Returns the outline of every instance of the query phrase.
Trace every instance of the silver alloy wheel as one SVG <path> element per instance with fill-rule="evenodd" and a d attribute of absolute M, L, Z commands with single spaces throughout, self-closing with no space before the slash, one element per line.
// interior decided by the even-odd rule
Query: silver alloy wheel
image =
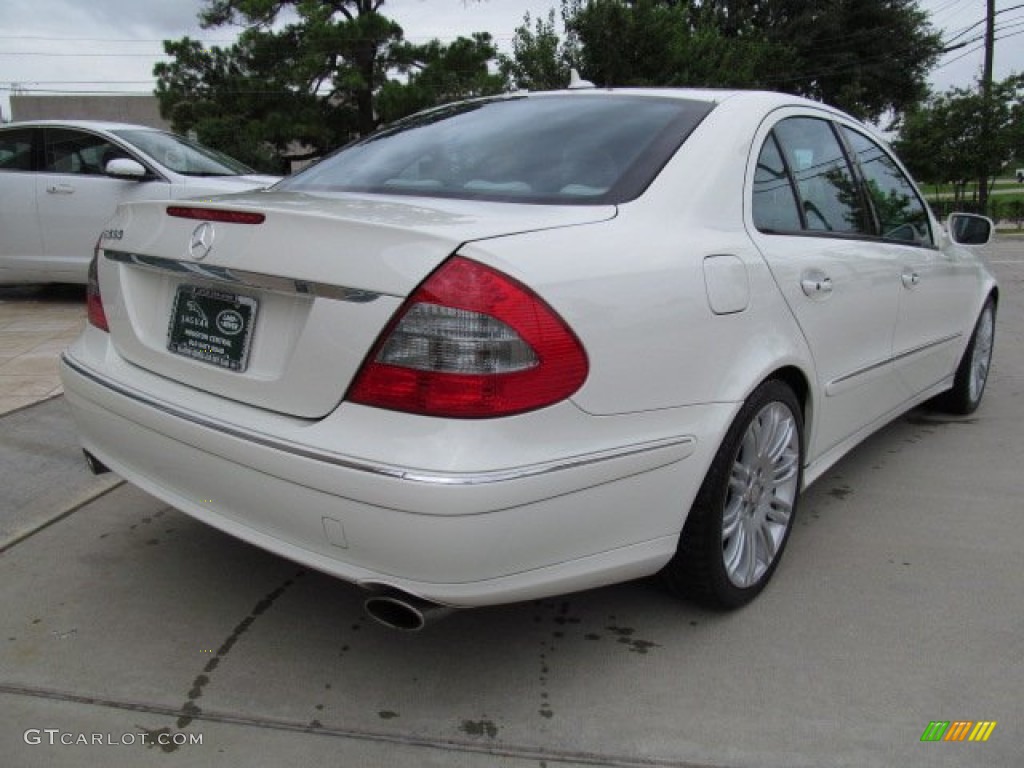
<path fill-rule="evenodd" d="M 752 419 L 745 432 L 731 470 L 722 521 L 722 541 L 725 570 L 731 582 L 737 587 L 746 588 L 755 584 L 761 579 L 776 557 L 788 529 L 798 489 L 800 456 L 799 431 L 794 415 L 786 405 L 776 401 L 768 404 Z"/>
<path fill-rule="evenodd" d="M 968 393 L 971 403 L 977 402 L 980 398 L 985 386 L 989 371 L 993 346 L 994 332 L 994 315 L 991 305 L 987 305 L 979 321 L 973 346 L 968 383 Z"/>

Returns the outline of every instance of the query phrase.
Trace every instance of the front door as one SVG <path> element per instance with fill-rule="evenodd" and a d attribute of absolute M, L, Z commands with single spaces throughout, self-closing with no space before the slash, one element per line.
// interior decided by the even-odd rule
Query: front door
<path fill-rule="evenodd" d="M 44 132 L 43 171 L 37 175 L 36 194 L 42 233 L 43 260 L 49 273 L 55 277 L 61 274 L 71 281 L 84 282 L 92 252 L 105 223 L 113 214 L 119 203 L 126 200 L 150 199 L 169 196 L 167 183 L 155 180 L 126 180 L 105 176 L 104 167 L 110 159 L 128 156 L 126 152 L 99 135 L 71 129 L 47 128 Z"/>

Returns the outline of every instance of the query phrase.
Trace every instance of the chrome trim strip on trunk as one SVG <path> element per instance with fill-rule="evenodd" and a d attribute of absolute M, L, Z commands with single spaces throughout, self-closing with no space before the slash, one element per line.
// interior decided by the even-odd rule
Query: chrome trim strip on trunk
<path fill-rule="evenodd" d="M 914 355 L 932 348 L 940 346 L 963 336 L 961 331 L 936 340 L 923 344 L 890 357 L 882 361 L 865 366 L 828 382 L 825 389 L 827 395 L 833 395 L 836 388 L 852 379 L 888 365 L 893 364 Z"/>
<path fill-rule="evenodd" d="M 381 297 L 382 293 L 322 283 L 299 280 L 243 270 L 192 263 L 159 257 L 113 250 L 103 250 L 104 256 L 114 262 L 131 265 L 154 271 L 186 275 L 231 284 L 232 286 L 284 293 L 311 296 L 357 303 L 369 303 Z"/>
<path fill-rule="evenodd" d="M 508 469 L 465 473 L 441 473 L 368 462 L 321 450 L 316 450 L 285 440 L 190 412 L 109 380 L 79 363 L 64 352 L 60 361 L 76 373 L 118 394 L 166 414 L 221 433 L 293 455 L 344 468 L 417 483 L 448 486 L 474 486 L 529 478 L 672 447 L 684 447 L 684 454 L 666 463 L 673 463 L 689 456 L 696 446 L 696 438 L 689 435 L 670 437 L 572 456 L 554 461 L 531 464 Z"/>

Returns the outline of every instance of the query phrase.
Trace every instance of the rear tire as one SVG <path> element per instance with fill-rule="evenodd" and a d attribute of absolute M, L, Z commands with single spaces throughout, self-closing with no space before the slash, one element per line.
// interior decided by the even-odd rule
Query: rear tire
<path fill-rule="evenodd" d="M 803 429 L 802 408 L 792 389 L 780 380 L 767 380 L 748 397 L 725 436 L 693 504 L 682 533 L 677 552 L 660 574 L 670 591 L 714 608 L 733 609 L 748 603 L 762 591 L 777 567 L 792 528 L 802 476 L 803 454 Z"/>
<path fill-rule="evenodd" d="M 990 297 L 982 308 L 971 337 L 956 371 L 952 389 L 934 399 L 932 404 L 936 409 L 957 415 L 969 415 L 977 409 L 982 399 L 989 374 L 994 341 L 995 321 L 995 301 Z"/>

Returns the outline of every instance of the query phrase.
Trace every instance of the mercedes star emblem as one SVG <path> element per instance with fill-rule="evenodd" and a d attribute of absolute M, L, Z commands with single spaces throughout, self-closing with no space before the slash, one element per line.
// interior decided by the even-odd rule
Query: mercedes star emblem
<path fill-rule="evenodd" d="M 188 247 L 189 255 L 195 260 L 202 260 L 208 255 L 213 246 L 215 235 L 213 224 L 209 222 L 203 222 L 197 226 L 191 235 Z"/>

